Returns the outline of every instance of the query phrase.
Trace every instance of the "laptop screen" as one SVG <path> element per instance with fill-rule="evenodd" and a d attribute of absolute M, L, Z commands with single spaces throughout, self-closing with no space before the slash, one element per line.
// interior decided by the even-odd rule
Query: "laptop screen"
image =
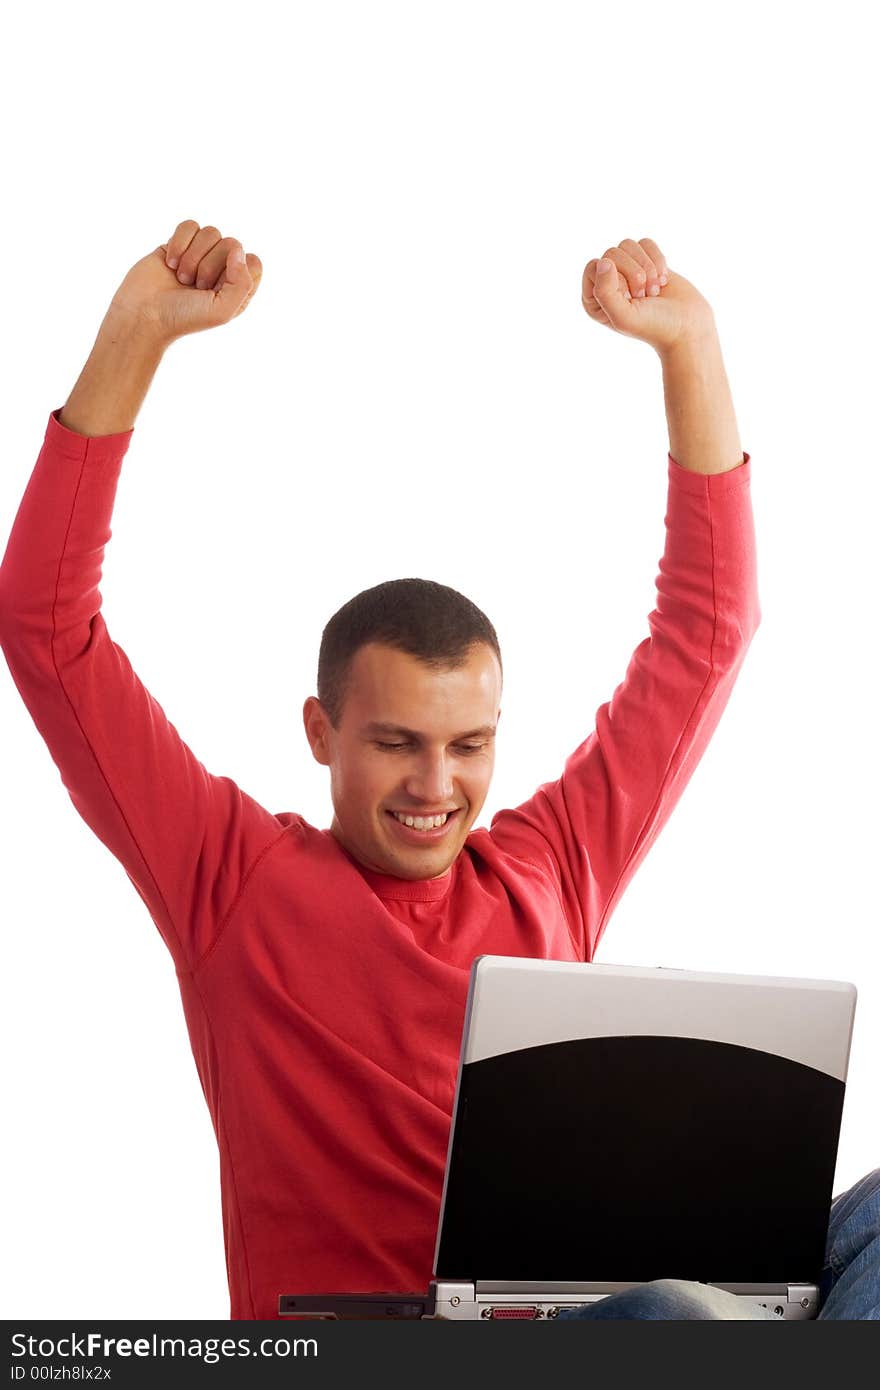
<path fill-rule="evenodd" d="M 712 1015 L 712 981 L 748 977 L 685 977 L 700 996 L 675 991 L 667 1003 L 680 1020 L 652 1033 L 630 1027 L 616 1035 L 603 1023 L 600 1036 L 571 1037 L 570 1017 L 559 1038 L 462 1061 L 437 1256 L 437 1278 L 478 1280 L 646 1282 L 660 1277 L 731 1283 L 817 1282 L 822 1269 L 844 1094 L 843 1078 L 768 1049 L 766 1028 L 757 1027 L 762 1047 L 732 1041 L 729 1026 L 719 1039 L 687 1034 L 709 1031 L 704 1020 Z M 502 980 L 493 998 L 473 991 L 468 1024 L 477 1008 L 506 1010 L 507 1027 L 513 1002 Z M 517 999 L 516 1009 L 534 1016 L 523 1024 L 523 1037 L 536 1037 L 534 1011 L 546 1007 L 533 991 Z M 809 1031 L 811 1010 L 829 1002 L 820 992 L 801 990 L 794 1000 Z M 842 1000 L 840 1027 L 847 1049 L 854 1008 L 854 990 Z M 741 996 L 750 1008 L 778 1008 L 772 989 Z M 699 1003 L 700 1029 L 688 1028 L 688 999 Z M 568 966 L 594 975 L 589 988 L 603 987 L 595 966 Z M 627 968 L 605 967 L 626 986 Z M 588 1033 L 590 1010 L 586 1000 L 583 1033 Z"/>

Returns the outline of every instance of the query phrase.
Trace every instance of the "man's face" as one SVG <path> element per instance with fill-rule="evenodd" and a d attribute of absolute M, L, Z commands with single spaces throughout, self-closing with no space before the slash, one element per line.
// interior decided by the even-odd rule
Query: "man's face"
<path fill-rule="evenodd" d="M 435 670 L 414 657 L 377 642 L 360 647 L 352 661 L 350 682 L 337 731 L 314 696 L 306 700 L 302 715 L 315 760 L 330 767 L 334 817 L 330 831 L 358 862 L 381 873 L 412 880 L 441 877 L 456 858 L 485 801 L 494 766 L 495 732 L 500 713 L 501 669 L 494 651 L 484 643 L 473 646 L 464 665 Z M 448 813 L 441 828 L 408 827 L 400 821 L 405 817 L 425 817 Z"/>

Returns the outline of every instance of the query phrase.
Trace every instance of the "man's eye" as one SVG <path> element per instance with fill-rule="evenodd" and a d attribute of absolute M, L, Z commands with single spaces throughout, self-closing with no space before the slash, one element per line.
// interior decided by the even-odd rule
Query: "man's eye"
<path fill-rule="evenodd" d="M 376 746 L 382 749 L 393 750 L 405 749 L 410 746 L 407 742 L 398 742 L 376 741 Z M 476 745 L 457 745 L 457 751 L 465 753 L 473 753 L 481 751 L 485 747 L 485 743 Z"/>

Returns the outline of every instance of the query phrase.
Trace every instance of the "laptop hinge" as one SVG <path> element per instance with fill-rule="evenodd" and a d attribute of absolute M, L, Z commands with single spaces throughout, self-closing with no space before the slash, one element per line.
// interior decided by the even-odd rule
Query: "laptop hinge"
<path fill-rule="evenodd" d="M 594 1294 L 605 1294 L 610 1290 L 607 1282 L 538 1282 L 481 1280 L 469 1285 L 462 1285 L 462 1289 L 470 1287 L 477 1299 L 498 1296 L 522 1296 L 527 1293 L 533 1297 L 545 1296 L 563 1298 L 567 1294 L 587 1296 Z M 798 1305 L 806 1311 L 817 1303 L 817 1288 L 815 1284 L 795 1283 L 764 1284 L 714 1283 L 710 1286 L 721 1288 L 733 1294 L 780 1300 L 792 1305 Z M 635 1282 L 615 1282 L 613 1286 L 615 1292 L 640 1286 Z"/>
<path fill-rule="evenodd" d="M 753 1283 L 717 1283 L 713 1281 L 713 1285 L 736 1294 L 751 1294 L 785 1296 L 792 1302 L 798 1302 L 805 1298 L 811 1301 L 816 1297 L 817 1288 L 816 1284 L 802 1283 L 781 1283 L 775 1284 Z"/>

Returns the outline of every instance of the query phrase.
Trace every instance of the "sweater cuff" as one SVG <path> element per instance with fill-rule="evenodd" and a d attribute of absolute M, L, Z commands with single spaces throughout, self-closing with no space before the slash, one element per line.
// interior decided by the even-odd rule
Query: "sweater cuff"
<path fill-rule="evenodd" d="M 91 437 L 76 432 L 63 425 L 58 418 L 62 410 L 62 405 L 50 413 L 45 434 L 45 442 L 53 451 L 73 460 L 95 459 L 102 461 L 121 459 L 127 450 L 134 432 L 133 428 L 127 431 Z"/>
<path fill-rule="evenodd" d="M 668 453 L 668 470 L 669 482 L 680 490 L 692 494 L 712 497 L 744 485 L 750 482 L 750 454 L 744 451 L 742 463 L 724 472 L 713 474 L 701 474 L 683 467 Z"/>

